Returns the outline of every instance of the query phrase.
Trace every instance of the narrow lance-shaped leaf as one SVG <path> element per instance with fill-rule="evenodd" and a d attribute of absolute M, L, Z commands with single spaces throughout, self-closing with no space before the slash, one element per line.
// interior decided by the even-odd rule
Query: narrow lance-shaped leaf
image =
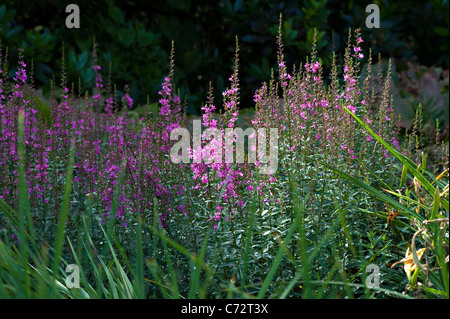
<path fill-rule="evenodd" d="M 389 196 L 366 184 L 360 180 L 353 177 L 345 173 L 335 169 L 332 169 L 336 174 L 348 180 L 353 184 L 365 190 L 378 198 L 384 202 L 388 203 L 399 211 L 406 213 L 416 218 L 421 221 L 425 220 L 422 216 L 411 210 L 407 207 L 403 205 L 396 200 Z"/>
<path fill-rule="evenodd" d="M 362 121 L 351 111 L 348 108 L 344 107 L 347 112 L 361 125 L 379 142 L 385 147 L 401 162 L 405 165 L 408 169 L 426 189 L 430 194 L 434 194 L 435 189 L 432 185 L 415 167 L 414 162 L 396 150 L 391 146 L 387 143 L 384 140 Z M 442 204 L 447 211 L 449 209 L 449 205 L 447 200 L 443 198 Z"/>

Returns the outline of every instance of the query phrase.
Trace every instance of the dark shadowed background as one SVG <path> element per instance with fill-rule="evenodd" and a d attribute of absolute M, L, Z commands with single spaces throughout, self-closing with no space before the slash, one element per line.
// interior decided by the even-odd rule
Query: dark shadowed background
<path fill-rule="evenodd" d="M 235 0 L 209 1 L 145 1 L 133 0 L 123 1 L 92 0 L 50 1 L 3 0 L 0 6 L 0 36 L 3 59 L 7 48 L 8 71 L 10 75 L 15 75 L 18 47 L 24 48 L 26 62 L 33 60 L 36 86 L 48 95 L 51 78 L 60 83 L 62 42 L 65 47 L 65 65 L 69 82 L 81 83 L 83 90 L 91 90 L 95 83 L 91 60 L 92 45 L 94 37 L 97 44 L 99 60 L 105 80 L 111 65 L 112 80 L 120 94 L 127 83 L 130 87 L 130 92 L 137 105 L 157 101 L 157 93 L 164 77 L 168 73 L 171 42 L 175 41 L 175 80 L 182 97 L 187 96 L 188 113 L 197 114 L 207 94 L 208 83 L 212 82 L 217 98 L 226 87 L 228 78 L 232 72 L 236 35 L 240 44 L 241 108 L 253 107 L 252 96 L 261 83 L 268 80 L 276 61 L 276 39 L 280 13 L 283 13 L 283 37 L 285 48 L 285 58 L 291 66 L 304 61 L 310 52 L 315 27 L 318 33 L 317 46 L 319 55 L 326 65 L 331 62 L 331 51 L 336 51 L 338 58 L 343 55 L 349 28 L 361 28 L 366 51 L 370 47 L 375 55 L 381 54 L 384 59 L 392 57 L 394 64 L 394 95 L 406 118 L 413 116 L 420 101 L 432 123 L 437 117 L 448 124 L 448 106 L 449 26 L 448 1 L 372 1 L 380 7 L 381 25 L 380 29 L 369 29 L 365 26 L 367 1 L 312 0 L 304 1 Z M 76 3 L 80 9 L 80 29 L 69 29 L 65 27 L 66 7 L 70 3 Z"/>

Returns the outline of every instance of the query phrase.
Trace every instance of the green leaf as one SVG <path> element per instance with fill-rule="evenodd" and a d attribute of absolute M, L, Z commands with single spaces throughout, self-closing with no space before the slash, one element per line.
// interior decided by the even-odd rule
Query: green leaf
<path fill-rule="evenodd" d="M 403 187 L 402 186 L 406 181 L 407 174 L 408 170 L 406 166 L 404 164 L 402 168 L 402 173 L 399 187 Z"/>
<path fill-rule="evenodd" d="M 13 19 L 16 12 L 16 10 L 14 9 L 8 10 L 5 5 L 4 5 L 0 8 L 4 8 L 3 9 L 2 18 L 0 18 L 0 22 L 5 24 L 9 22 Z M 1 12 L 2 10 L 0 9 L 0 10 Z"/>
<path fill-rule="evenodd" d="M 237 12 L 242 8 L 243 0 L 236 0 L 234 4 L 234 12 Z"/>
<path fill-rule="evenodd" d="M 285 254 L 285 250 L 281 246 L 270 269 L 258 293 L 257 298 L 260 299 L 264 297 L 269 286 Z M 297 231 L 299 226 L 302 222 L 304 206 L 307 198 L 300 204 L 296 203 L 295 208 L 295 212 L 296 216 L 290 228 L 288 233 L 283 241 L 283 243 L 287 245 L 290 241 L 295 232 Z"/>
<path fill-rule="evenodd" d="M 186 12 L 188 12 L 190 8 L 191 1 L 189 0 L 182 1 L 172 0 L 168 0 L 167 3 L 172 7 L 179 10 Z"/>
<path fill-rule="evenodd" d="M 66 170 L 66 178 L 64 188 L 63 198 L 60 212 L 59 217 L 56 237 L 54 247 L 55 252 L 53 258 L 52 272 L 57 273 L 60 266 L 65 234 L 66 224 L 68 217 L 70 205 L 70 195 L 72 190 L 73 174 L 73 170 L 75 154 L 75 148 L 76 147 L 72 146 L 70 152 L 68 164 Z"/>
<path fill-rule="evenodd" d="M 444 296 L 447 298 L 449 298 L 449 294 L 444 291 L 442 291 L 435 289 L 427 287 L 424 287 L 424 290 L 428 292 Z"/>
<path fill-rule="evenodd" d="M 49 125 L 51 121 L 51 112 L 49 106 L 41 100 L 39 96 L 35 95 L 33 100 L 32 103 L 34 103 L 34 104 L 39 111 L 41 118 L 47 125 Z"/>
<path fill-rule="evenodd" d="M 429 181 L 420 173 L 417 170 L 414 162 L 396 150 L 387 143 L 362 121 L 352 112 L 348 108 L 344 107 L 345 110 L 361 125 L 379 142 L 385 147 L 401 162 L 405 165 L 408 169 L 417 179 L 422 185 L 430 193 L 428 194 L 434 195 L 435 189 Z M 443 207 L 447 210 L 449 209 L 449 205 L 447 200 L 443 199 L 442 204 L 443 202 Z"/>
<path fill-rule="evenodd" d="M 2 5 L 1 7 L 0 5 L 0 21 L 1 21 L 6 11 L 6 5 Z"/>
<path fill-rule="evenodd" d="M 144 29 L 140 30 L 137 30 L 136 35 L 137 33 L 137 41 L 141 47 L 146 47 L 152 44 L 156 38 L 151 32 L 144 31 L 146 30 Z"/>
<path fill-rule="evenodd" d="M 119 7 L 112 5 L 108 7 L 108 12 L 111 18 L 112 18 L 117 22 L 118 22 L 123 25 L 125 23 L 125 19 L 123 14 Z"/>
<path fill-rule="evenodd" d="M 414 217 L 421 221 L 425 220 L 422 216 L 411 210 L 407 207 L 403 205 L 389 196 L 366 184 L 362 181 L 336 169 L 332 168 L 333 172 L 338 175 L 348 180 L 353 184 L 365 190 L 378 198 L 384 202 L 388 203 L 399 211 L 406 213 Z"/>
<path fill-rule="evenodd" d="M 199 285 L 200 274 L 204 260 L 207 244 L 209 235 L 209 231 L 205 236 L 198 259 L 195 261 L 194 265 L 194 269 L 192 273 L 191 274 L 190 287 L 188 295 L 188 299 L 191 299 L 195 297 L 198 291 Z"/>
<path fill-rule="evenodd" d="M 441 201 L 440 198 L 440 194 L 439 187 L 436 187 L 435 193 L 434 194 L 434 198 L 432 210 L 429 218 L 432 220 L 436 218 L 436 215 L 439 209 Z"/>
<path fill-rule="evenodd" d="M 24 112 L 19 110 L 18 124 L 19 134 L 18 152 L 19 150 L 19 203 L 18 207 L 19 219 L 19 238 L 21 243 L 20 248 L 21 263 L 25 270 L 25 276 L 26 294 L 29 298 L 31 294 L 31 286 L 29 273 L 28 258 L 29 255 L 28 246 L 26 235 L 28 226 L 32 232 L 34 238 L 33 222 L 32 224 L 30 205 L 28 198 L 28 193 L 25 175 L 25 162 L 24 129 Z"/>
<path fill-rule="evenodd" d="M 332 285 L 339 285 L 339 286 L 343 285 L 347 285 L 351 287 L 366 288 L 366 286 L 362 284 L 358 284 L 350 283 L 339 281 L 326 281 L 328 282 L 322 281 L 311 281 L 311 283 L 319 284 L 323 284 L 326 283 Z M 396 297 L 398 298 L 407 299 L 412 299 L 414 298 L 406 294 L 401 293 L 387 289 L 383 288 L 375 288 L 372 290 L 383 292 Z"/>
<path fill-rule="evenodd" d="M 253 195 L 249 218 L 247 224 L 246 234 L 244 248 L 244 253 L 242 271 L 241 287 L 245 287 L 247 283 L 249 256 L 251 248 L 251 243 L 253 235 L 254 229 L 256 210 L 257 195 L 255 186 Z"/>
<path fill-rule="evenodd" d="M 134 42 L 135 38 L 135 33 L 133 28 L 127 28 L 129 29 L 120 28 L 117 34 L 118 38 L 122 44 L 123 44 L 127 47 L 128 47 Z"/>
<path fill-rule="evenodd" d="M 421 173 L 423 174 L 425 172 L 427 165 L 427 157 L 425 153 L 423 151 L 421 154 L 422 161 L 421 164 L 422 164 L 422 168 Z"/>
<path fill-rule="evenodd" d="M 448 28 L 440 27 L 435 27 L 434 30 L 435 33 L 442 36 L 447 36 L 448 38 L 449 34 L 449 30 Z"/>

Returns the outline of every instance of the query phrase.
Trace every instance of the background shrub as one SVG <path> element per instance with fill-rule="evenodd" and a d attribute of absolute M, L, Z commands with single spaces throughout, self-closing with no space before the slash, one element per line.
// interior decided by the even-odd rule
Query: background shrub
<path fill-rule="evenodd" d="M 310 0 L 300 3 L 292 0 L 276 2 L 265 0 L 223 0 L 213 4 L 209 1 L 114 1 L 100 0 L 95 2 L 83 0 L 77 1 L 81 12 L 81 29 L 65 29 L 65 7 L 71 0 L 31 2 L 26 0 L 5 0 L 0 8 L 0 35 L 2 46 L 11 48 L 24 47 L 26 60 L 35 60 L 35 73 L 37 85 L 48 93 L 53 72 L 59 72 L 61 64 L 60 46 L 64 40 L 66 50 L 68 83 L 81 81 L 83 90 L 94 88 L 94 77 L 88 61 L 89 51 L 95 36 L 99 52 L 99 64 L 113 69 L 112 82 L 117 84 L 120 94 L 125 84 L 130 84 L 130 93 L 137 105 L 147 103 L 147 94 L 152 100 L 163 81 L 162 74 L 166 67 L 166 58 L 169 54 L 171 41 L 174 40 L 177 47 L 175 80 L 181 90 L 181 97 L 189 96 L 188 113 L 200 113 L 201 101 L 207 96 L 208 84 L 212 80 L 220 93 L 225 89 L 227 76 L 232 68 L 229 58 L 237 35 L 241 42 L 242 79 L 242 108 L 252 107 L 252 93 L 259 87 L 261 82 L 269 80 L 272 67 L 276 67 L 274 39 L 277 33 L 279 12 L 284 14 L 283 29 L 286 61 L 292 65 L 310 54 L 314 28 L 318 28 L 317 43 L 318 55 L 328 66 L 331 62 L 329 52 L 335 51 L 341 54 L 346 45 L 346 35 L 349 28 L 363 27 L 366 19 L 365 5 L 354 1 L 343 2 L 336 0 Z M 382 58 L 393 58 L 397 70 L 393 69 L 393 74 L 408 69 L 407 61 L 428 67 L 432 66 L 448 69 L 449 65 L 448 45 L 449 7 L 448 1 L 407 1 L 397 2 L 385 0 L 373 2 L 380 6 L 381 16 L 381 30 L 363 28 L 364 36 L 370 46 L 374 48 L 374 57 L 381 53 Z M 17 59 L 15 50 L 9 50 L 8 61 L 13 67 Z M 344 60 L 342 54 L 338 64 Z M 10 73 L 15 74 L 12 66 Z"/>

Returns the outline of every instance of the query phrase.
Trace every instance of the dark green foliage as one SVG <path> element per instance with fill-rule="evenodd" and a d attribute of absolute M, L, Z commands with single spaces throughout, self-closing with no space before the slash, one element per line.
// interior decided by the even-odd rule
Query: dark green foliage
<path fill-rule="evenodd" d="M 189 113 L 199 112 L 210 81 L 215 83 L 219 93 L 225 88 L 227 75 L 232 68 L 228 58 L 232 50 L 236 35 L 242 43 L 240 55 L 244 66 L 242 73 L 242 108 L 252 107 L 252 93 L 259 87 L 261 82 L 269 80 L 271 69 L 276 65 L 274 39 L 278 29 L 278 17 L 281 12 L 284 16 L 283 29 L 286 61 L 291 65 L 309 54 L 314 34 L 313 29 L 318 27 L 317 44 L 318 56 L 330 65 L 330 50 L 341 52 L 346 45 L 346 33 L 349 27 L 354 29 L 364 25 L 367 14 L 365 10 L 366 2 L 330 0 L 288 1 L 275 2 L 264 0 L 243 1 L 239 0 L 226 0 L 215 3 L 208 1 L 79 1 L 81 22 L 80 29 L 67 29 L 64 24 L 66 16 L 65 8 L 71 1 L 47 1 L 7 0 L 0 8 L 0 35 L 2 46 L 11 48 L 24 47 L 27 61 L 34 59 L 37 84 L 48 91 L 53 73 L 58 73 L 61 67 L 60 43 L 66 42 L 66 69 L 69 83 L 74 82 L 77 87 L 80 78 L 83 92 L 94 87 L 94 76 L 88 59 L 94 36 L 98 46 L 100 64 L 106 77 L 110 64 L 112 68 L 112 82 L 116 83 L 120 94 L 125 84 L 130 84 L 130 94 L 138 104 L 146 103 L 148 93 L 152 98 L 160 87 L 172 39 L 176 45 L 176 80 L 181 90 L 181 96 L 189 95 Z M 381 29 L 363 29 L 364 36 L 377 51 L 373 54 L 405 61 L 414 61 L 418 64 L 428 66 L 434 65 L 447 69 L 449 65 L 448 46 L 448 1 L 398 1 L 374 1 L 380 6 Z M 10 66 L 17 60 L 14 52 L 9 53 Z"/>

